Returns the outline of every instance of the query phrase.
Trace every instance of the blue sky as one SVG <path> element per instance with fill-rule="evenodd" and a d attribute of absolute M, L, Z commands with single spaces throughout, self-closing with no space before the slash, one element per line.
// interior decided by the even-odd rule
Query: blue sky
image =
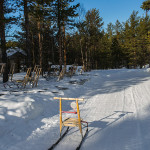
<path fill-rule="evenodd" d="M 114 25 L 117 19 L 121 22 L 121 23 L 126 21 L 130 16 L 133 11 L 134 10 L 139 12 L 139 16 L 141 16 L 145 15 L 145 13 L 140 7 L 145 0 L 75 0 L 76 2 L 80 2 L 84 7 L 86 11 L 93 8 L 99 9 L 100 13 L 100 17 L 102 17 L 104 22 L 104 28 L 106 28 L 108 23 L 112 22 Z"/>
<path fill-rule="evenodd" d="M 145 15 L 145 13 L 140 7 L 145 0 L 75 0 L 75 3 L 78 2 L 84 7 L 85 11 L 87 11 L 93 8 L 99 9 L 100 15 L 103 19 L 104 25 L 104 29 L 106 28 L 108 23 L 112 22 L 114 25 L 117 19 L 121 22 L 121 23 L 126 21 L 130 16 L 133 11 L 133 10 L 138 11 L 139 11 L 139 16 L 141 16 Z M 19 30 L 20 28 L 16 26 L 12 29 L 12 33 L 16 31 L 14 30 Z"/>

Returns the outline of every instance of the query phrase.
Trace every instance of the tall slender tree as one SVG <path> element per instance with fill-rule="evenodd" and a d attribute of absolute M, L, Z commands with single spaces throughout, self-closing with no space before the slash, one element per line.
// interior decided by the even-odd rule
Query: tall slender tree
<path fill-rule="evenodd" d="M 148 14 L 148 12 L 150 9 L 150 0 L 147 0 L 143 2 L 141 6 L 142 9 L 146 11 L 146 18 Z"/>
<path fill-rule="evenodd" d="M 5 7 L 4 9 L 5 5 L 5 0 L 1 0 L 0 3 L 0 37 L 1 41 L 2 55 L 2 62 L 7 64 L 7 60 L 6 47 L 5 30 L 5 19 L 4 15 L 5 9 L 4 11 Z M 7 82 L 8 81 L 8 77 L 7 66 L 6 64 L 5 71 L 3 77 L 3 82 Z"/>
<path fill-rule="evenodd" d="M 31 52 L 31 48 L 30 50 L 31 47 L 30 44 L 31 46 L 30 42 L 29 31 L 29 17 L 28 4 L 28 0 L 23 0 L 24 11 L 25 25 L 25 33 L 26 41 L 26 45 L 27 59 L 28 59 L 27 64 L 28 67 L 31 66 L 31 54 L 30 56 Z"/>
<path fill-rule="evenodd" d="M 117 39 L 117 37 L 114 37 L 112 41 L 111 49 L 112 53 L 112 68 L 120 68 L 122 63 L 122 52 L 121 48 Z"/>
<path fill-rule="evenodd" d="M 86 56 L 87 56 L 87 54 L 89 55 L 88 58 L 86 57 L 86 60 L 88 60 L 88 62 L 86 62 L 86 67 L 88 67 L 87 64 L 92 64 L 92 68 L 94 68 L 96 65 L 98 60 L 93 58 L 96 56 L 96 52 L 97 48 L 96 46 L 99 40 L 98 39 L 102 37 L 103 33 L 102 35 L 102 28 L 103 24 L 102 17 L 100 17 L 99 10 L 95 9 L 92 9 L 88 11 L 85 16 L 85 21 L 86 27 L 85 25 L 86 37 L 87 35 L 86 40 L 86 44 L 85 49 L 87 50 L 86 53 L 87 53 Z M 90 59 L 89 61 L 88 59 L 89 57 Z"/>
<path fill-rule="evenodd" d="M 70 4 L 75 1 L 73 0 L 64 0 L 66 1 L 60 0 L 56 0 L 54 3 L 54 15 L 57 20 L 58 36 L 58 40 L 59 54 L 59 58 L 60 72 L 62 68 L 63 58 L 63 53 L 64 55 L 64 62 L 65 64 L 64 65 L 66 66 L 66 55 L 65 36 L 64 32 L 65 33 L 66 26 L 68 26 L 73 25 L 72 20 L 72 18 L 76 17 L 78 14 L 77 15 L 76 10 L 79 6 L 79 4 L 73 5 Z M 62 43 L 62 39 L 64 38 L 64 43 Z M 62 48 L 64 44 L 64 50 L 63 52 Z"/>
<path fill-rule="evenodd" d="M 108 36 L 108 37 L 110 40 L 111 41 L 112 41 L 112 37 L 113 37 L 115 31 L 114 30 L 114 25 L 111 23 L 110 22 L 107 26 L 107 30 L 106 28 Z"/>
<path fill-rule="evenodd" d="M 143 65 L 147 63 L 149 63 L 149 50 L 150 52 L 149 46 L 150 42 L 148 34 L 148 30 L 150 30 L 150 26 L 149 22 L 150 23 L 148 18 L 147 17 L 143 18 L 145 17 L 141 18 L 140 17 L 140 21 L 139 24 L 137 28 L 138 32 L 137 33 L 137 52 L 138 56 L 137 54 L 138 58 L 137 60 L 138 65 L 142 68 Z"/>
<path fill-rule="evenodd" d="M 121 38 L 122 25 L 119 21 L 118 19 L 115 23 L 114 28 L 115 33 L 114 33 L 119 41 L 120 37 Z"/>
<path fill-rule="evenodd" d="M 10 27 L 11 23 L 14 23 L 15 21 L 15 17 L 13 17 L 13 12 L 15 12 L 15 5 L 13 5 L 12 4 L 12 1 L 10 0 L 1 0 L 0 3 L 0 37 L 1 41 L 2 57 L 2 62 L 5 63 L 6 63 L 5 71 L 3 77 L 3 82 L 7 82 L 8 80 L 8 64 L 7 60 L 6 47 L 6 31 L 8 24 Z M 13 0 L 14 4 L 17 2 L 14 0 L 14 2 Z M 11 5 L 13 6 L 11 7 L 8 6 Z"/>

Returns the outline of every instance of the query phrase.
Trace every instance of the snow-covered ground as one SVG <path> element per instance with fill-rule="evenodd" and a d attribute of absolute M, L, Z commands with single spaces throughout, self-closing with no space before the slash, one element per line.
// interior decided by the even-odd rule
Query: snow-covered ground
<path fill-rule="evenodd" d="M 56 82 L 56 77 L 46 82 L 45 78 L 40 77 L 38 87 L 32 89 L 29 84 L 25 89 L 19 89 L 14 85 L 5 89 L 3 86 L 1 76 L 0 79 L 0 150 L 47 150 L 55 141 L 59 136 L 59 101 L 52 98 L 56 96 L 61 97 L 84 98 L 85 102 L 79 102 L 81 118 L 89 123 L 89 131 L 86 139 L 81 148 L 83 150 L 150 150 L 150 74 L 149 69 L 121 69 L 119 70 L 93 70 L 93 71 L 71 77 L 65 77 L 62 81 Z M 56 149 L 65 150 L 70 150 L 75 149 L 79 143 L 79 139 L 80 135 L 77 135 L 80 131 L 76 128 L 71 129 L 67 135 Z M 63 110 L 71 110 L 70 103 L 67 101 L 63 101 Z M 14 79 L 23 78 L 23 74 L 15 74 Z"/>

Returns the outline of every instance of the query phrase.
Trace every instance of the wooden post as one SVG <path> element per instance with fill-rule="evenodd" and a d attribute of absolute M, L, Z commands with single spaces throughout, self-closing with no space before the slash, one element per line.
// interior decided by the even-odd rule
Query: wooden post
<path fill-rule="evenodd" d="M 24 87 L 24 89 L 26 85 L 29 80 L 29 78 L 31 71 L 32 68 L 28 68 L 27 71 L 25 78 L 24 76 L 24 81 L 22 83 L 22 87 Z"/>
<path fill-rule="evenodd" d="M 38 75 L 36 81 L 36 87 L 39 79 L 39 77 L 42 73 L 42 68 L 38 68 Z"/>
<path fill-rule="evenodd" d="M 15 63 L 12 63 L 10 69 L 8 79 L 8 81 L 11 76 L 11 79 L 10 79 L 12 82 L 13 75 L 15 71 Z"/>
<path fill-rule="evenodd" d="M 62 125 L 62 98 L 58 99 L 60 100 L 60 135 L 61 137 Z"/>
<path fill-rule="evenodd" d="M 82 130 L 81 121 L 79 108 L 78 100 L 76 98 L 77 111 L 78 116 L 78 120 L 80 132 L 83 138 Z"/>

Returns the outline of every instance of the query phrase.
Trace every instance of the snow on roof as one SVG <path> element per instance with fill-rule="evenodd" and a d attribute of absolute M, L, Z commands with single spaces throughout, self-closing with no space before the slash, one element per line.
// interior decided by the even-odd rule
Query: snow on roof
<path fill-rule="evenodd" d="M 6 50 L 7 56 L 9 57 L 13 55 L 18 52 L 26 56 L 27 56 L 26 52 L 23 50 L 17 47 L 13 48 L 10 48 Z"/>

